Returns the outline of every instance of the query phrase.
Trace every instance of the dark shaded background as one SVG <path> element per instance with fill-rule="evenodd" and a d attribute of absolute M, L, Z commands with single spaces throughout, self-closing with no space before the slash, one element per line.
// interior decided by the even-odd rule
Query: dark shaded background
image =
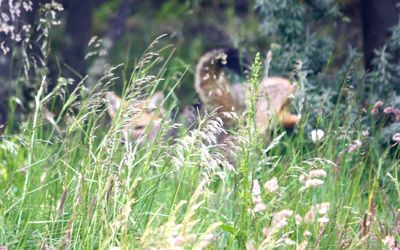
<path fill-rule="evenodd" d="M 115 64 L 122 62 L 134 62 L 157 35 L 168 33 L 167 43 L 176 48 L 174 65 L 182 72 L 189 66 L 193 66 L 204 51 L 219 47 L 242 47 L 252 56 L 258 51 L 266 52 L 270 46 L 269 37 L 264 36 L 259 30 L 260 18 L 252 0 L 243 0 L 227 1 L 221 0 L 195 1 L 173 0 L 162 1 L 150 0 L 64 0 L 59 2 L 65 7 L 60 16 L 62 24 L 51 32 L 52 45 L 52 53 L 47 62 L 49 70 L 50 90 L 55 84 L 55 80 L 60 76 L 74 79 L 74 84 L 69 86 L 70 92 L 95 63 L 100 63 Z M 346 35 L 345 42 L 351 44 L 363 52 L 366 72 L 371 69 L 375 49 L 382 47 L 390 34 L 390 28 L 398 23 L 399 13 L 398 0 L 342 0 L 338 2 L 341 12 L 351 20 L 336 26 L 338 39 L 335 44 L 336 48 L 345 47 L 339 38 Z M 5 124 L 9 108 L 10 84 L 20 73 L 15 71 L 16 67 L 12 67 L 13 58 L 9 55 L 3 57 L 0 66 L 0 124 Z M 190 67 L 182 83 L 175 92 L 191 101 L 195 95 L 192 86 L 193 67 Z M 104 40 L 100 44 L 106 53 L 95 60 L 84 58 L 90 50 L 88 44 L 92 36 L 98 36 Z M 26 84 L 20 89 L 22 101 L 26 107 L 20 108 L 21 112 L 28 111 L 36 87 Z M 33 11 L 23 17 L 27 23 L 36 23 L 38 18 L 38 6 L 47 2 L 43 0 L 33 1 Z M 40 51 L 33 46 L 31 53 L 40 57 Z M 303 1 L 312 5 L 313 1 Z M 0 39 L 6 39 L 1 33 Z"/>

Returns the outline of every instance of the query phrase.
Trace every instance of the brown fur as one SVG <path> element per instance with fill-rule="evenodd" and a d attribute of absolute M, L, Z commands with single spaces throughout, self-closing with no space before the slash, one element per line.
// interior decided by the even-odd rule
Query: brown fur
<path fill-rule="evenodd" d="M 234 111 L 240 114 L 245 110 L 245 97 L 247 90 L 244 84 L 236 84 L 230 85 L 225 76 L 224 70 L 222 66 L 226 64 L 227 56 L 224 49 L 219 49 L 208 52 L 201 57 L 196 67 L 196 71 L 195 88 L 206 110 L 210 111 L 218 108 L 218 113 Z M 299 122 L 300 116 L 291 114 L 288 110 L 288 103 L 292 95 L 295 93 L 296 89 L 287 79 L 280 77 L 271 77 L 263 79 L 260 83 L 258 99 L 256 103 L 256 122 L 260 132 L 264 134 L 271 129 L 277 124 L 283 126 L 288 129 L 293 127 Z M 226 117 L 221 116 L 226 126 L 231 126 L 234 122 Z"/>
<path fill-rule="evenodd" d="M 245 97 L 248 88 L 243 84 L 230 84 L 225 75 L 224 68 L 227 62 L 227 57 L 224 49 L 220 49 L 209 52 L 202 56 L 196 68 L 195 88 L 205 109 L 209 111 L 217 109 L 226 127 L 232 127 L 235 121 L 221 114 L 224 112 L 235 112 L 239 115 L 243 113 L 246 109 Z M 299 121 L 299 116 L 291 114 L 287 109 L 290 98 L 295 92 L 295 88 L 287 79 L 279 77 L 264 78 L 260 83 L 258 99 L 256 103 L 256 122 L 261 134 L 264 135 L 277 124 L 284 126 L 286 128 L 293 128 Z M 158 92 L 146 100 L 139 101 L 133 104 L 133 108 L 139 111 L 127 124 L 124 129 L 125 133 L 135 140 L 147 138 L 150 142 L 154 141 L 161 124 L 160 121 L 164 113 L 161 103 L 164 98 L 162 92 Z M 108 111 L 112 119 L 116 117 L 121 107 L 126 110 L 128 104 L 115 94 L 110 92 L 106 96 L 108 103 Z"/>
<path fill-rule="evenodd" d="M 232 92 L 231 86 L 225 77 L 225 73 L 221 65 L 226 64 L 226 56 L 223 49 L 218 50 L 214 50 L 203 55 L 196 67 L 195 86 L 196 91 L 199 95 L 201 102 L 210 110 L 218 109 L 218 113 L 229 112 L 242 112 L 242 104 L 238 102 L 239 100 L 235 97 L 235 93 Z M 232 124 L 233 121 L 228 118 L 221 116 L 225 124 Z"/>
<path fill-rule="evenodd" d="M 127 135 L 135 140 L 146 138 L 151 142 L 155 139 L 158 131 L 160 127 L 161 123 L 160 121 L 164 113 L 164 109 L 162 108 L 161 103 L 164 98 L 163 94 L 161 92 L 157 92 L 152 96 L 147 99 L 148 100 L 139 101 L 133 104 L 133 108 L 138 111 L 137 115 L 135 114 L 133 118 L 125 125 L 124 131 Z M 111 118 L 115 118 L 118 113 L 122 105 L 123 110 L 128 109 L 126 101 L 125 104 L 120 97 L 113 93 L 111 92 L 106 94 L 106 98 L 108 103 L 108 111 Z"/>

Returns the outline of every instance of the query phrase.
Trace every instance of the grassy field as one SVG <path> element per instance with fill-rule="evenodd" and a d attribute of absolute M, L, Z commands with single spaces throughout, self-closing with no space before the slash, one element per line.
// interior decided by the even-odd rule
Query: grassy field
<path fill-rule="evenodd" d="M 290 133 L 278 128 L 272 131 L 270 141 L 266 143 L 255 126 L 254 113 L 251 108 L 239 118 L 238 127 L 233 131 L 225 131 L 215 114 L 201 114 L 195 126 L 189 129 L 170 118 L 170 112 L 176 111 L 177 101 L 172 92 L 166 93 L 169 111 L 164 118 L 155 143 L 121 142 L 123 126 L 132 118 L 127 110 L 120 111 L 119 117 L 111 122 L 105 108 L 104 93 L 119 79 L 124 82 L 124 98 L 132 103 L 161 86 L 176 86 L 180 80 L 164 77 L 164 66 L 153 77 L 149 73 L 157 60 L 157 54 L 146 53 L 127 77 L 121 77 L 116 69 L 110 69 L 90 92 L 81 85 L 71 96 L 61 98 L 60 115 L 54 116 L 45 108 L 54 103 L 64 87 L 61 83 L 50 95 L 44 92 L 44 81 L 35 98 L 34 112 L 18 132 L 8 129 L 0 137 L 0 244 L 11 249 L 300 249 L 394 249 L 400 230 L 399 218 L 400 186 L 398 178 L 399 146 L 382 142 L 382 124 L 371 113 L 371 106 L 364 110 L 357 99 L 357 90 L 350 89 L 344 80 L 332 109 L 325 111 L 323 101 L 317 106 L 309 104 L 306 97 L 296 101 L 298 111 L 303 116 L 300 125 Z M 254 107 L 254 95 L 263 65 L 256 62 L 248 83 L 255 87 L 248 98 L 249 107 Z M 227 132 L 236 142 L 232 145 L 220 145 L 215 142 L 218 134 Z M 177 137 L 170 137 L 171 128 L 176 128 Z"/>

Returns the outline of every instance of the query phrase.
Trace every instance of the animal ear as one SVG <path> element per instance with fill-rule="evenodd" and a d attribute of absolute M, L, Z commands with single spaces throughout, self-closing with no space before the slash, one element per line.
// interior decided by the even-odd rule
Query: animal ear
<path fill-rule="evenodd" d="M 114 93 L 112 92 L 108 92 L 105 97 L 106 97 L 107 102 L 108 106 L 108 112 L 111 118 L 115 117 L 118 111 L 121 106 L 121 102 L 122 102 L 121 98 Z"/>
<path fill-rule="evenodd" d="M 149 111 L 153 111 L 161 106 L 161 105 L 164 100 L 164 94 L 162 92 L 158 91 L 151 97 L 148 100 L 147 110 Z"/>

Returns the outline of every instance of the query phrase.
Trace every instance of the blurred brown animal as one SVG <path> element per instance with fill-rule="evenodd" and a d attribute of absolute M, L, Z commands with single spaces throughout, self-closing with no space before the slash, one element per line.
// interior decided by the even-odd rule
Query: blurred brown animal
<path fill-rule="evenodd" d="M 150 142 L 154 141 L 160 128 L 162 116 L 164 115 L 165 111 L 161 104 L 164 99 L 164 96 L 162 92 L 157 92 L 152 96 L 145 100 L 134 102 L 131 107 L 127 107 L 127 102 L 123 102 L 123 100 L 118 96 L 114 93 L 110 92 L 106 94 L 106 99 L 108 103 L 108 113 L 113 120 L 117 115 L 122 106 L 125 111 L 130 108 L 131 108 L 135 111 L 132 118 L 128 122 L 124 127 L 123 131 L 125 135 L 132 139 L 136 141 L 140 140 L 145 139 Z"/>
<path fill-rule="evenodd" d="M 196 71 L 195 88 L 206 110 L 210 111 L 217 109 L 226 127 L 230 127 L 235 123 L 233 119 L 222 115 L 223 112 L 235 112 L 239 115 L 243 113 L 246 109 L 246 103 L 245 99 L 247 88 L 243 83 L 230 84 L 226 78 L 224 69 L 227 68 L 233 69 L 236 73 L 240 73 L 240 64 L 241 64 L 239 52 L 235 49 L 217 49 L 206 53 L 201 57 L 196 67 Z M 264 79 L 260 82 L 259 91 L 259 95 L 256 104 L 256 124 L 261 134 L 264 135 L 276 125 L 284 126 L 287 130 L 293 128 L 300 121 L 300 116 L 292 114 L 288 111 L 288 105 L 291 98 L 296 90 L 295 86 L 291 84 L 289 80 L 281 77 L 269 77 Z"/>

